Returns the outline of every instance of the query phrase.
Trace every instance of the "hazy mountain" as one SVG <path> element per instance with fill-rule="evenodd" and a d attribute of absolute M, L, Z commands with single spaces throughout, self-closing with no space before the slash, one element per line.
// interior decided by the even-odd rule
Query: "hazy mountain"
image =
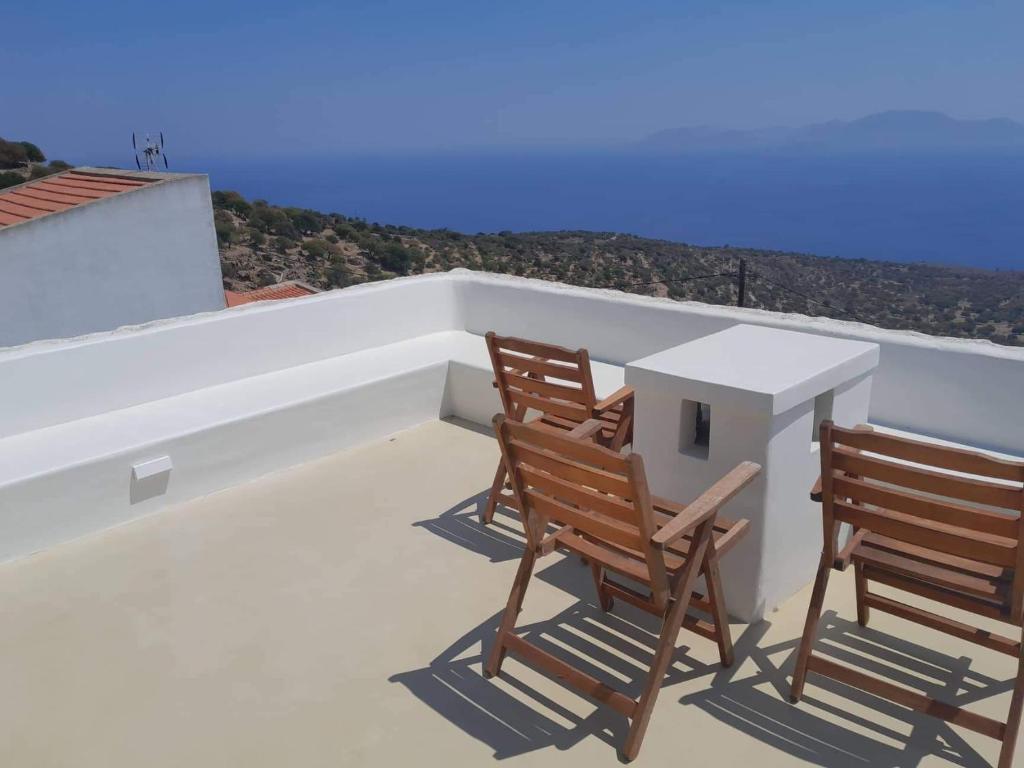
<path fill-rule="evenodd" d="M 724 130 L 704 126 L 669 129 L 650 135 L 637 144 L 642 148 L 675 151 L 782 149 L 839 152 L 881 150 L 919 151 L 924 150 L 953 150 L 1024 149 L 1024 125 L 1005 118 L 981 120 L 959 120 L 938 112 L 916 111 L 889 111 L 870 115 L 853 121 L 833 121 L 792 128 L 776 128 L 745 130 Z"/>

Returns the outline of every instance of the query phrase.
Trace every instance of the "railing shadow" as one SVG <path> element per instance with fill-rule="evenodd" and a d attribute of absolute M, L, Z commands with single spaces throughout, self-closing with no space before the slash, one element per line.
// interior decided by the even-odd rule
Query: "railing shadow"
<path fill-rule="evenodd" d="M 493 562 L 501 562 L 521 558 L 525 540 L 519 516 L 515 511 L 499 505 L 490 525 L 483 525 L 480 521 L 480 514 L 485 506 L 489 493 L 488 489 L 463 500 L 437 517 L 415 522 L 414 526 L 423 528 L 440 537 L 475 553 L 483 555 Z"/>

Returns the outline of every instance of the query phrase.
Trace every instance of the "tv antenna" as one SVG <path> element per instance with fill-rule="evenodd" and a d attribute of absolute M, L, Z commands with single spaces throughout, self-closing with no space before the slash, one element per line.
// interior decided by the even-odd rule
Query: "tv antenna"
<path fill-rule="evenodd" d="M 161 160 L 164 168 L 168 169 L 168 160 L 164 148 L 164 137 L 162 131 L 157 134 L 157 138 L 152 138 L 147 134 L 145 140 L 145 144 L 141 149 L 142 158 L 140 161 L 140 147 L 136 140 L 136 133 L 132 132 L 132 145 L 135 152 L 135 161 L 139 170 L 158 171 Z"/>

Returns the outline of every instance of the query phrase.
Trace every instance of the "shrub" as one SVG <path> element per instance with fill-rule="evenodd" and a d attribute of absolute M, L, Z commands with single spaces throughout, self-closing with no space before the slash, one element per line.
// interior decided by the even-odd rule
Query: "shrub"
<path fill-rule="evenodd" d="M 29 179 L 35 179 L 42 178 L 53 174 L 59 172 L 59 169 L 56 169 L 40 165 L 31 165 L 29 173 Z"/>
<path fill-rule="evenodd" d="M 340 288 L 352 284 L 353 280 L 353 276 L 347 266 L 341 261 L 334 261 L 328 268 L 325 276 L 332 287 Z"/>
<path fill-rule="evenodd" d="M 239 192 L 231 191 L 214 191 L 211 196 L 215 207 L 224 208 L 232 211 L 242 216 L 248 217 L 252 207 Z"/>
<path fill-rule="evenodd" d="M 330 252 L 331 248 L 329 243 L 322 239 L 317 238 L 305 241 L 302 245 L 302 249 L 311 257 L 315 259 L 322 258 Z"/>
<path fill-rule="evenodd" d="M 23 183 L 25 179 L 21 174 L 10 171 L 0 171 L 0 189 L 1 189 Z"/>
<path fill-rule="evenodd" d="M 306 235 L 310 235 L 317 234 L 323 230 L 325 224 L 323 216 L 317 212 L 307 209 L 291 208 L 287 208 L 283 210 L 296 230 Z"/>
<path fill-rule="evenodd" d="M 31 142 L 25 141 L 18 142 L 24 148 L 28 162 L 29 161 L 38 163 L 45 162 L 46 158 L 38 146 Z"/>
<path fill-rule="evenodd" d="M 217 210 L 214 215 L 215 229 L 219 247 L 223 247 L 237 241 L 237 229 L 229 214 L 223 211 Z"/>
<path fill-rule="evenodd" d="M 21 144 L 14 142 L 10 142 L 0 139 L 0 169 L 8 169 L 22 167 L 28 163 L 28 158 L 26 150 Z"/>
<path fill-rule="evenodd" d="M 399 243 L 390 242 L 385 245 L 375 247 L 371 254 L 383 269 L 402 275 L 408 274 L 409 268 L 413 261 L 413 257 L 409 250 Z"/>

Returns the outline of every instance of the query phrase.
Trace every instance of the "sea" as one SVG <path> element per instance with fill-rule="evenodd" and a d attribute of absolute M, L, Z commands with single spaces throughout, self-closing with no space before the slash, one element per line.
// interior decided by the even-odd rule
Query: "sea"
<path fill-rule="evenodd" d="M 1024 270 L 1024 154 L 918 154 L 872 153 L 841 155 L 759 153 L 651 154 L 633 151 L 494 150 L 480 151 L 272 157 L 185 157 L 174 162 L 172 170 L 208 172 L 213 189 L 237 190 L 249 198 L 360 217 L 375 222 L 429 228 L 447 228 L 467 233 L 508 231 L 581 230 L 625 233 L 701 245 L 729 245 L 859 259 L 938 263 L 1010 270 Z"/>

